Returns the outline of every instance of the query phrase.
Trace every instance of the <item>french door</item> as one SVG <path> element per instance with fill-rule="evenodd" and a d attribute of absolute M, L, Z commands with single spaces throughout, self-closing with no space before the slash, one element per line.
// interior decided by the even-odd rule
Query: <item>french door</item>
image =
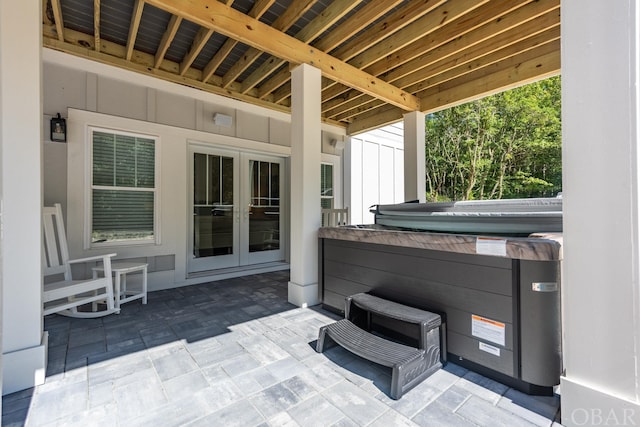
<path fill-rule="evenodd" d="M 189 237 L 188 269 L 191 273 L 284 260 L 283 242 L 280 237 L 283 229 L 282 198 L 284 163 L 283 158 L 219 149 L 214 149 L 192 146 L 190 150 L 191 171 L 190 208 L 192 213 L 189 226 Z"/>

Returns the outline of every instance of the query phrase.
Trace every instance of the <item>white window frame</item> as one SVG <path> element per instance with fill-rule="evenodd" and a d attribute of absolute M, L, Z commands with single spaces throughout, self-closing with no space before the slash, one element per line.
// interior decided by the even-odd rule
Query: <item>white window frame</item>
<path fill-rule="evenodd" d="M 342 176 L 341 157 L 336 155 L 322 153 L 321 158 L 321 164 L 324 164 L 333 166 L 333 208 L 338 209 L 343 207 L 342 188 Z M 318 204 L 321 205 L 321 199 Z"/>
<path fill-rule="evenodd" d="M 86 182 L 86 190 L 84 246 L 85 249 L 132 246 L 157 245 L 161 244 L 160 221 L 160 180 L 161 176 L 160 167 L 160 136 L 127 130 L 88 125 L 87 127 L 86 140 L 86 152 L 87 156 L 85 176 Z M 154 189 L 146 188 L 138 190 L 134 187 L 106 187 L 93 185 L 93 132 L 101 132 L 119 135 L 149 139 L 154 140 Z M 153 238 L 134 240 L 113 241 L 101 242 L 92 242 L 93 206 L 93 189 L 112 189 L 116 190 L 150 192 L 154 193 L 153 222 Z"/>

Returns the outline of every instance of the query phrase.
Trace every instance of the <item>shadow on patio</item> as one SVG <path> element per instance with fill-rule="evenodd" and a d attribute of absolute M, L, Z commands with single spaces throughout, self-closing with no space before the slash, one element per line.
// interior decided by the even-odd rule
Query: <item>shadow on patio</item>
<path fill-rule="evenodd" d="M 319 308 L 298 308 L 286 302 L 289 271 L 245 277 L 150 293 L 147 306 L 136 302 L 123 305 L 121 314 L 97 319 L 74 319 L 53 315 L 45 318 L 45 329 L 50 332 L 49 362 L 46 383 L 35 388 L 3 397 L 2 425 L 126 425 L 173 426 L 186 425 L 291 426 L 370 425 L 375 426 L 406 425 L 552 425 L 558 414 L 559 398 L 528 396 L 451 363 L 397 401 L 388 398 L 390 372 L 336 347 L 317 355 L 312 346 L 317 337 L 319 327 L 335 320 L 337 316 Z"/>

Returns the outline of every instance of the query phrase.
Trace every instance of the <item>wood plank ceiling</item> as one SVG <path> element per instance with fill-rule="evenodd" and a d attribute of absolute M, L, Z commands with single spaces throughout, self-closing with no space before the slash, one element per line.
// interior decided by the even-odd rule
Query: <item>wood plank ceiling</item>
<path fill-rule="evenodd" d="M 348 133 L 354 134 L 398 121 L 409 111 L 431 112 L 496 92 L 560 73 L 560 0 L 110 0 L 43 0 L 43 46 L 228 97 L 282 111 L 290 111 L 290 67 L 303 63 L 312 64 L 322 70 L 322 119 L 346 127 Z"/>

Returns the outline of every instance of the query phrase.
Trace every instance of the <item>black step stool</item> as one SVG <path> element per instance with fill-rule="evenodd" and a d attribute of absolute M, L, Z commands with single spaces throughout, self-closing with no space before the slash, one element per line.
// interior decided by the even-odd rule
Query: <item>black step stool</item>
<path fill-rule="evenodd" d="M 321 353 L 333 341 L 354 354 L 381 365 L 392 368 L 392 378 L 390 394 L 393 399 L 399 399 L 407 391 L 414 387 L 442 367 L 440 341 L 441 343 L 440 329 L 442 325 L 441 317 L 437 314 L 407 306 L 364 293 L 348 296 L 345 302 L 345 319 L 333 323 L 320 328 L 316 351 Z M 419 326 L 418 348 L 396 342 L 371 333 L 371 314 Z M 364 312 L 366 317 L 364 325 L 361 318 Z"/>

